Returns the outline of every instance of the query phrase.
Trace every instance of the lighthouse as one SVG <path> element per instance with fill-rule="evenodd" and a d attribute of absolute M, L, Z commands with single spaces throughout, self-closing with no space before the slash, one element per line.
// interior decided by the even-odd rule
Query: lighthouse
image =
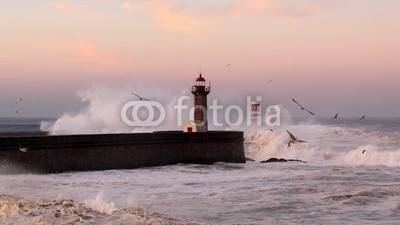
<path fill-rule="evenodd" d="M 203 77 L 201 73 L 200 73 L 198 77 L 195 81 L 195 83 L 192 87 L 191 91 L 194 96 L 194 116 L 193 114 L 194 121 L 190 121 L 185 124 L 184 127 L 184 131 L 187 132 L 205 132 L 208 130 L 207 123 L 207 96 L 210 92 L 211 86 L 211 81 L 207 87 L 206 85 L 206 81 Z"/>
<path fill-rule="evenodd" d="M 252 120 L 257 121 L 261 114 L 260 109 L 260 102 L 258 101 L 252 101 L 251 104 L 251 114 Z"/>

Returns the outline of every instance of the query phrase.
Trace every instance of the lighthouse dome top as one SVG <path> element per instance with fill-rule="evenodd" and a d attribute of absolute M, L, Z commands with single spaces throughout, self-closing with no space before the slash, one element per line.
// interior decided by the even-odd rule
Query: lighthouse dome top
<path fill-rule="evenodd" d="M 203 78 L 201 73 L 200 72 L 198 79 L 197 77 L 196 81 L 205 81 L 205 79 Z"/>

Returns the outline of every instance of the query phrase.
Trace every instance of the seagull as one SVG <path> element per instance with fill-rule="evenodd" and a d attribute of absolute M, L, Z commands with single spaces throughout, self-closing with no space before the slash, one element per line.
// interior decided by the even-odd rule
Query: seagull
<path fill-rule="evenodd" d="M 140 97 L 140 96 L 132 92 L 131 93 L 137 97 L 142 101 L 142 100 L 149 101 L 148 99 Z"/>
<path fill-rule="evenodd" d="M 338 117 L 339 113 L 338 113 L 331 119 L 338 119 Z"/>
<path fill-rule="evenodd" d="M 19 145 L 19 149 L 21 152 L 25 152 L 25 154 L 28 150 L 28 148 L 22 147 L 20 143 Z"/>
<path fill-rule="evenodd" d="M 227 64 L 227 68 L 228 67 L 232 64 Z"/>
<path fill-rule="evenodd" d="M 24 148 L 20 147 L 19 149 L 21 152 L 25 152 L 25 154 L 28 150 L 28 148 Z"/>
<path fill-rule="evenodd" d="M 18 114 L 19 112 L 17 109 L 16 113 Z"/>
<path fill-rule="evenodd" d="M 363 150 L 362 153 L 363 154 L 367 151 L 365 150 Z"/>
<path fill-rule="evenodd" d="M 358 119 L 358 122 L 364 119 L 365 119 L 366 115 L 363 115 L 362 117 Z"/>
<path fill-rule="evenodd" d="M 306 141 L 300 140 L 297 138 L 291 133 L 287 130 L 287 133 L 290 135 L 291 139 L 288 143 L 289 148 L 290 146 L 290 144 L 293 143 L 306 143 Z"/>
<path fill-rule="evenodd" d="M 309 110 L 305 108 L 293 98 L 292 99 L 293 103 L 294 102 L 301 107 L 301 110 L 305 110 L 312 115 L 316 115 L 314 113 Z"/>

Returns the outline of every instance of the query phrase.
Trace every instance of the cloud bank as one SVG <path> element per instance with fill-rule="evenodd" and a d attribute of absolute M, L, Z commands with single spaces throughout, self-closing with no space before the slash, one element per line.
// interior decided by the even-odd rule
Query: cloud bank
<path fill-rule="evenodd" d="M 84 7 L 83 6 L 79 7 L 74 6 L 69 3 L 65 2 L 56 2 L 52 4 L 52 8 L 63 12 L 69 14 L 74 15 L 78 15 L 83 16 L 89 19 L 91 19 L 93 20 L 98 18 L 99 17 L 99 13 L 90 11 L 88 10 Z"/>
<path fill-rule="evenodd" d="M 313 15 L 318 13 L 332 5 L 333 0 L 295 0 L 238 0 L 223 4 L 202 4 L 194 9 L 187 4 L 177 0 L 158 1 L 152 0 L 134 0 L 122 2 L 122 8 L 129 11 L 137 9 L 145 10 L 148 14 L 164 27 L 171 30 L 195 33 L 201 30 L 201 28 L 205 27 L 212 22 L 218 21 L 218 19 L 235 16 L 239 16 L 258 15 L 275 18 L 279 18 L 294 19 Z"/>

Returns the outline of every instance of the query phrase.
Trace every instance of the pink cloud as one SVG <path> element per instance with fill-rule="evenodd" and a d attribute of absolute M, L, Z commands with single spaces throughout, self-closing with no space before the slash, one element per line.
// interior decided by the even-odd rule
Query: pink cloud
<path fill-rule="evenodd" d="M 94 42 L 87 41 L 85 42 L 80 42 L 71 44 L 67 44 L 57 45 L 51 47 L 51 54 L 55 55 L 65 63 L 71 63 L 78 68 L 98 72 L 105 73 L 118 73 L 118 71 L 123 71 L 127 69 L 147 69 L 150 67 L 148 63 L 133 59 L 131 57 L 127 58 L 120 54 L 108 53 L 98 47 Z"/>
<path fill-rule="evenodd" d="M 76 48 L 80 54 L 81 53 L 83 56 L 88 57 L 103 58 L 103 57 L 98 51 L 93 43 L 87 42 L 82 42 L 84 43 L 79 43 L 77 47 Z"/>
<path fill-rule="evenodd" d="M 124 1 L 122 4 L 122 8 L 126 10 L 132 10 L 134 8 L 134 4 L 132 2 L 128 1 Z"/>
<path fill-rule="evenodd" d="M 230 10 L 235 13 L 239 13 L 251 11 L 259 11 L 264 9 L 274 2 L 274 0 L 249 0 L 251 1 L 241 2 L 237 3 L 230 6 L 231 9 Z"/>
<path fill-rule="evenodd" d="M 92 42 L 82 42 L 69 45 L 59 45 L 51 47 L 51 52 L 61 57 L 66 59 L 66 60 L 74 62 L 74 64 L 80 64 L 87 67 L 92 68 L 101 68 L 106 69 L 117 68 L 121 64 L 121 60 L 117 57 L 110 54 L 104 53 L 100 51 L 96 45 Z"/>
<path fill-rule="evenodd" d="M 295 18 L 303 16 L 312 15 L 324 9 L 328 6 L 328 2 L 337 1 L 335 0 L 328 0 L 324 1 L 316 0 L 302 0 L 298 1 L 282 0 L 237 0 L 222 6 L 210 5 L 203 5 L 194 12 L 193 11 L 189 12 L 188 5 L 184 5 L 175 0 L 163 1 L 161 2 L 153 0 L 141 1 L 132 1 L 126 0 L 122 2 L 122 6 L 125 10 L 142 9 L 146 10 L 152 17 L 166 28 L 174 30 L 193 33 L 199 31 L 203 25 L 204 26 L 211 22 L 210 18 L 212 18 L 212 23 L 226 16 L 255 13 L 270 16 L 284 18 Z"/>
<path fill-rule="evenodd" d="M 185 12 L 186 6 L 171 2 L 145 1 L 138 2 L 134 4 L 126 1 L 122 4 L 124 9 L 130 10 L 137 6 L 146 10 L 152 17 L 166 28 L 168 29 L 185 32 L 191 33 L 195 33 L 199 31 L 201 26 L 205 24 L 205 20 L 200 18 L 200 16 L 196 14 L 190 14 Z"/>
<path fill-rule="evenodd" d="M 229 7 L 228 13 L 238 14 L 255 13 L 263 14 L 269 16 L 275 17 L 290 18 L 294 18 L 316 14 L 330 5 L 328 1 L 306 0 L 297 1 L 297 2 L 285 0 L 247 0 L 247 1 L 234 4 Z"/>
<path fill-rule="evenodd" d="M 212 5 L 204 5 L 197 9 L 197 11 L 189 10 L 188 5 L 184 5 L 175 0 L 160 1 L 150 0 L 140 0 L 136 1 L 128 0 L 124 0 L 121 7 L 126 10 L 143 9 L 149 13 L 153 18 L 163 26 L 168 29 L 185 32 L 194 33 L 198 32 L 212 22 L 218 21 L 218 19 L 225 18 L 234 15 L 255 14 L 281 18 L 296 18 L 316 14 L 331 5 L 327 2 L 337 1 L 335 0 L 328 0 L 324 1 L 318 0 L 301 0 L 297 1 L 283 0 L 236 0 L 222 6 Z"/>
<path fill-rule="evenodd" d="M 99 14 L 95 12 L 92 12 L 88 10 L 84 7 L 76 7 L 71 5 L 71 4 L 64 2 L 56 2 L 52 4 L 52 6 L 53 8 L 66 13 L 74 15 L 80 15 L 86 17 L 90 19 L 97 19 L 99 16 Z"/>

